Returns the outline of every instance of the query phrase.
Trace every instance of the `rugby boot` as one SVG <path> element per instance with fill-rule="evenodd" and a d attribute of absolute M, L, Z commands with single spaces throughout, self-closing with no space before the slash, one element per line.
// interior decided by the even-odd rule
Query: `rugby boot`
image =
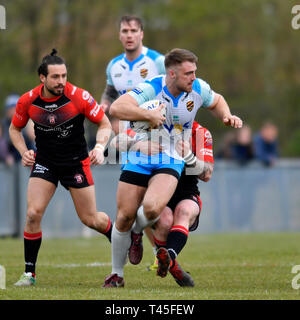
<path fill-rule="evenodd" d="M 184 287 L 194 287 L 194 282 L 192 278 L 189 273 L 188 273 L 183 270 L 182 269 L 176 260 L 175 259 L 175 263 L 169 270 L 169 271 L 179 286 Z"/>
<path fill-rule="evenodd" d="M 157 256 L 158 262 L 157 275 L 161 277 L 165 277 L 166 276 L 170 266 L 171 260 L 170 256 L 166 248 L 162 247 L 157 250 L 156 258 Z"/>
<path fill-rule="evenodd" d="M 36 284 L 36 279 L 35 275 L 30 272 L 25 273 L 25 271 L 21 276 L 19 280 L 13 285 L 16 286 L 20 286 L 18 287 L 25 286 L 32 286 Z"/>
<path fill-rule="evenodd" d="M 143 246 L 142 239 L 143 233 L 141 233 L 137 234 L 132 231 L 131 234 L 131 245 L 128 252 L 128 255 L 130 263 L 136 265 L 140 263 L 142 259 L 143 255 Z"/>
<path fill-rule="evenodd" d="M 105 279 L 105 281 L 102 287 L 105 288 L 121 287 L 125 287 L 124 286 L 125 283 L 123 278 L 118 276 L 117 274 L 109 274 Z"/>

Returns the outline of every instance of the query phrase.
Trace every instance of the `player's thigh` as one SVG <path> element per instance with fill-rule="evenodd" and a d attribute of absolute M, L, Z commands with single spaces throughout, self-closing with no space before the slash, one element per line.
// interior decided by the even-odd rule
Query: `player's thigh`
<path fill-rule="evenodd" d="M 38 214 L 42 215 L 44 212 L 54 194 L 56 189 L 56 185 L 55 184 L 44 179 L 35 177 L 31 177 L 29 180 L 27 194 L 27 200 L 28 214 Z"/>
<path fill-rule="evenodd" d="M 157 174 L 152 177 L 149 182 L 147 190 L 144 197 L 143 204 L 145 209 L 149 208 L 159 214 L 160 214 L 167 204 L 172 196 L 176 188 L 178 182 L 177 178 L 172 175 L 161 173 L 162 174 Z"/>
<path fill-rule="evenodd" d="M 184 199 L 179 202 L 176 207 L 174 211 L 174 225 L 182 225 L 186 227 L 188 229 L 190 225 L 192 225 L 196 218 L 199 214 L 200 210 L 198 203 L 192 200 L 188 199 Z"/>
<path fill-rule="evenodd" d="M 69 190 L 76 210 L 78 215 L 83 218 L 83 217 L 95 215 L 97 211 L 96 206 L 96 202 L 95 189 L 94 185 L 93 185 L 82 188 L 75 188 L 69 187 Z"/>

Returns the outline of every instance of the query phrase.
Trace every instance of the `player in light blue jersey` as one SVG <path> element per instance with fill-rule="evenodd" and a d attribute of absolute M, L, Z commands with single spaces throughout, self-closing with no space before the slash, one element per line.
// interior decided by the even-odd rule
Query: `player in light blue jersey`
<path fill-rule="evenodd" d="M 132 89 L 141 82 L 161 74 L 165 74 L 164 60 L 164 56 L 156 51 L 143 46 L 143 38 L 144 34 L 142 21 L 139 17 L 133 16 L 123 16 L 120 20 L 119 38 L 124 48 L 124 52 L 110 61 L 106 70 L 107 80 L 105 89 L 101 99 L 101 104 L 104 110 L 108 111 L 112 102 L 119 96 L 127 92 Z M 112 117 L 110 118 L 114 132 L 118 134 L 120 130 L 119 127 L 119 119 Z"/>
<path fill-rule="evenodd" d="M 139 85 L 129 93 L 122 95 L 111 105 L 110 114 L 122 120 L 148 121 L 153 129 L 163 126 L 163 132 L 169 136 L 170 144 L 164 146 L 158 163 L 154 165 L 152 163 L 134 164 L 129 161 L 124 167 L 119 181 L 117 193 L 117 204 L 118 210 L 116 220 L 112 232 L 112 273 L 105 280 L 104 287 L 117 287 L 124 284 L 124 268 L 127 252 L 131 243 L 131 230 L 132 224 L 136 219 L 135 232 L 139 232 L 157 221 L 161 212 L 168 202 L 175 191 L 184 163 L 188 164 L 191 159 L 190 155 L 182 159 L 175 149 L 176 140 L 184 135 L 185 131 L 191 129 L 197 111 L 201 108 L 208 110 L 225 124 L 237 128 L 242 127 L 242 120 L 238 117 L 231 114 L 228 104 L 221 95 L 213 91 L 207 83 L 200 79 L 196 78 L 196 73 L 198 58 L 191 52 L 184 49 L 173 49 L 165 57 L 166 76 L 159 76 Z M 155 98 L 160 99 L 166 107 L 166 118 L 160 113 L 161 105 L 158 109 L 146 110 L 138 107 L 142 101 L 148 101 Z M 144 211 L 137 215 L 136 212 L 141 204 Z"/>

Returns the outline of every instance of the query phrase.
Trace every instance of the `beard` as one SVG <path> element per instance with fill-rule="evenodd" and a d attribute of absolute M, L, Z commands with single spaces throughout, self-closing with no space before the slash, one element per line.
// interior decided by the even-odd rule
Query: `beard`
<path fill-rule="evenodd" d="M 64 92 L 64 86 L 58 86 L 53 88 L 49 88 L 46 84 L 44 84 L 47 89 L 52 95 L 57 96 L 61 96 Z M 58 90 L 60 91 L 55 91 L 55 89 Z"/>

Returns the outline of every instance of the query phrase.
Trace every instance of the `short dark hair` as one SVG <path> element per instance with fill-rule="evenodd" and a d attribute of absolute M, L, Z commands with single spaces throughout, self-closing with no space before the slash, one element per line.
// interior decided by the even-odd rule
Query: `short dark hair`
<path fill-rule="evenodd" d="M 125 15 L 121 17 L 119 24 L 119 29 L 121 26 L 121 24 L 125 22 L 128 23 L 131 21 L 135 21 L 138 25 L 143 32 L 143 30 L 144 28 L 142 19 L 140 17 L 133 15 Z"/>
<path fill-rule="evenodd" d="M 198 58 L 195 54 L 190 51 L 185 49 L 175 48 L 174 48 L 165 55 L 165 68 L 167 69 L 168 67 L 180 64 L 186 61 L 193 62 L 191 63 L 196 63 L 198 62 Z"/>
<path fill-rule="evenodd" d="M 57 50 L 54 48 L 53 48 L 51 53 L 43 57 L 42 61 L 38 69 L 38 74 L 40 75 L 42 74 L 47 77 L 48 73 L 48 65 L 65 64 L 65 63 L 64 59 L 56 55 L 57 54 Z"/>

